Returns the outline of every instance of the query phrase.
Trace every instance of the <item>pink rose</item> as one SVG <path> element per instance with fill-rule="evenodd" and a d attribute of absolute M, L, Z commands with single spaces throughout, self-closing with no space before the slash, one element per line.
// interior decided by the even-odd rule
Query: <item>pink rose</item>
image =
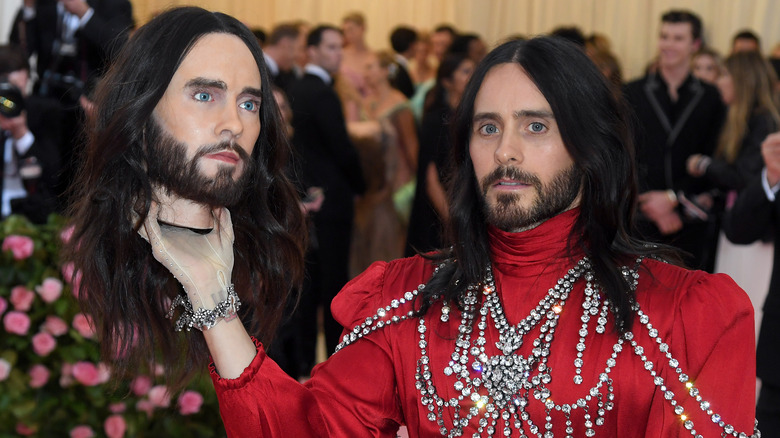
<path fill-rule="evenodd" d="M 29 329 L 31 323 L 29 317 L 24 313 L 16 311 L 10 311 L 3 317 L 4 327 L 7 332 L 20 335 L 26 335 Z"/>
<path fill-rule="evenodd" d="M 5 380 L 9 377 L 12 366 L 7 360 L 0 358 L 0 381 L 4 381 Z"/>
<path fill-rule="evenodd" d="M 107 364 L 100 362 L 97 367 L 98 373 L 98 383 L 102 384 L 108 382 L 111 377 L 111 370 Z"/>
<path fill-rule="evenodd" d="M 155 407 L 161 407 L 165 408 L 170 406 L 170 394 L 166 386 L 162 385 L 156 385 L 150 389 L 148 394 L 149 400 Z"/>
<path fill-rule="evenodd" d="M 117 414 L 122 413 L 126 411 L 126 404 L 122 402 L 118 402 L 109 405 L 109 411 L 115 414 Z"/>
<path fill-rule="evenodd" d="M 73 376 L 80 384 L 87 386 L 94 386 L 100 383 L 100 376 L 97 367 L 92 363 L 84 361 L 80 361 L 73 365 Z"/>
<path fill-rule="evenodd" d="M 152 382 L 150 377 L 143 375 L 139 375 L 133 379 L 130 385 L 130 388 L 135 395 L 140 397 L 146 395 L 149 391 L 152 385 Z"/>
<path fill-rule="evenodd" d="M 52 335 L 46 332 L 42 332 L 33 336 L 32 341 L 33 351 L 40 356 L 46 356 L 52 352 L 56 347 L 57 344 L 56 341 Z"/>
<path fill-rule="evenodd" d="M 23 286 L 17 286 L 11 289 L 11 293 L 10 300 L 16 310 L 21 311 L 29 311 L 32 305 L 32 303 L 35 297 L 34 293 Z"/>
<path fill-rule="evenodd" d="M 61 231 L 60 235 L 60 239 L 65 243 L 69 242 L 73 234 L 74 230 L 74 226 L 69 226 Z"/>
<path fill-rule="evenodd" d="M 50 376 L 50 372 L 45 366 L 40 364 L 36 364 L 30 369 L 29 374 L 31 378 L 30 385 L 33 388 L 39 388 L 45 385 L 48 381 Z"/>
<path fill-rule="evenodd" d="M 124 436 L 127 427 L 126 423 L 124 419 L 121 415 L 111 415 L 105 420 L 104 425 L 104 429 L 106 433 L 109 438 L 120 438 Z"/>
<path fill-rule="evenodd" d="M 4 240 L 2 244 L 2 251 L 11 251 L 15 260 L 23 260 L 32 255 L 34 247 L 34 243 L 32 239 L 26 236 L 12 235 L 8 235 Z"/>
<path fill-rule="evenodd" d="M 203 403 L 203 396 L 199 393 L 195 391 L 189 390 L 181 394 L 178 399 L 179 411 L 181 415 L 186 415 L 195 414 L 199 412 L 201 407 Z"/>
<path fill-rule="evenodd" d="M 41 328 L 42 330 L 51 334 L 54 336 L 60 336 L 68 332 L 69 327 L 65 321 L 58 317 L 53 315 L 48 315 L 44 323 Z"/>
<path fill-rule="evenodd" d="M 62 275 L 64 280 L 68 283 L 72 281 L 75 268 L 73 262 L 69 262 L 62 266 Z"/>
<path fill-rule="evenodd" d="M 61 370 L 61 376 L 59 382 L 60 386 L 64 388 L 72 385 L 74 380 L 73 379 L 73 369 L 74 365 L 69 363 L 63 363 Z"/>
<path fill-rule="evenodd" d="M 85 338 L 94 338 L 94 330 L 91 323 L 90 319 L 82 313 L 79 313 L 75 315 L 72 323 L 74 328 Z"/>
<path fill-rule="evenodd" d="M 41 297 L 46 303 L 51 303 L 55 301 L 60 297 L 62 292 L 63 286 L 62 282 L 58 279 L 49 277 L 43 280 L 42 284 L 36 287 L 35 289 Z"/>
<path fill-rule="evenodd" d="M 1 315 L 7 310 L 8 306 L 8 302 L 2 297 L 0 297 L 0 315 Z"/>
<path fill-rule="evenodd" d="M 150 417 L 151 417 L 155 408 L 154 404 L 151 401 L 147 400 L 139 400 L 136 404 L 136 410 L 140 412 L 145 412 L 149 418 Z"/>
<path fill-rule="evenodd" d="M 80 286 L 82 275 L 80 271 L 79 271 L 74 274 L 71 285 L 71 291 L 73 296 L 78 299 L 79 298 Z"/>
<path fill-rule="evenodd" d="M 73 428 L 70 432 L 70 438 L 89 438 L 94 437 L 95 433 L 89 426 L 85 425 L 80 425 Z"/>
<path fill-rule="evenodd" d="M 28 426 L 23 423 L 17 423 L 16 428 L 16 432 L 20 435 L 26 436 L 30 436 L 36 433 L 36 430 Z"/>

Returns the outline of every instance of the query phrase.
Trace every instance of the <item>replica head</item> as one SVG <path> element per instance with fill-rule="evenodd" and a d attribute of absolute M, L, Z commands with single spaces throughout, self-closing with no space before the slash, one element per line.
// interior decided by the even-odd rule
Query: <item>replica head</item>
<path fill-rule="evenodd" d="M 481 281 L 484 268 L 490 261 L 488 224 L 512 232 L 536 226 L 564 211 L 579 205 L 580 213 L 569 238 L 570 247 L 581 249 L 590 257 L 600 280 L 618 307 L 627 306 L 631 296 L 625 293 L 627 286 L 616 267 L 628 248 L 635 248 L 628 233 L 632 220 L 636 196 L 634 151 L 623 105 L 601 73 L 580 47 L 557 37 L 540 37 L 525 41 L 510 41 L 496 48 L 478 65 L 466 89 L 453 121 L 453 174 L 449 185 L 450 227 L 448 237 L 452 249 L 444 252 L 447 258 L 457 260 L 457 268 L 444 289 L 458 291 L 460 285 Z"/>
<path fill-rule="evenodd" d="M 76 267 L 82 274 L 82 306 L 95 320 L 106 357 L 123 357 L 123 364 L 152 361 L 154 348 L 162 347 L 164 360 L 173 363 L 182 338 L 173 335 L 170 321 L 165 320 L 166 305 L 181 289 L 173 277 L 150 256 L 148 245 L 136 233 L 147 215 L 152 201 L 161 203 L 161 220 L 196 228 L 213 227 L 212 210 L 228 206 L 234 222 L 236 260 L 233 279 L 242 301 L 249 300 L 247 322 L 253 327 L 274 327 L 279 308 L 300 275 L 302 223 L 294 189 L 285 176 L 289 147 L 271 90 L 267 69 L 255 36 L 235 18 L 191 7 L 168 10 L 135 32 L 97 89 L 95 118 L 90 121 L 83 167 L 73 187 L 74 202 L 71 214 L 75 230 L 71 252 Z M 190 336 L 188 352 L 194 357 L 204 355 L 202 339 Z M 124 343 L 117 341 L 117 335 L 126 337 Z M 280 258 L 268 256 L 279 250 Z"/>

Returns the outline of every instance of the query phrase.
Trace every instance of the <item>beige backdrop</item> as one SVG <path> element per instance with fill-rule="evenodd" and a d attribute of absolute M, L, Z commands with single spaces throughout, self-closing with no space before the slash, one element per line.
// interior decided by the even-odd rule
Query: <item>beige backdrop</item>
<path fill-rule="evenodd" d="M 615 52 L 623 64 L 624 76 L 630 78 L 639 74 L 647 61 L 654 55 L 656 34 L 661 13 L 669 8 L 688 8 L 699 14 L 705 23 L 705 37 L 712 47 L 723 53 L 728 49 L 731 36 L 741 28 L 751 28 L 762 37 L 763 49 L 766 54 L 776 42 L 780 42 L 780 28 L 777 21 L 780 16 L 780 0 L 500 0 L 147 0 L 132 0 L 137 23 L 144 23 L 157 11 L 173 5 L 192 4 L 234 15 L 250 26 L 257 26 L 268 30 L 281 21 L 302 19 L 314 23 L 339 24 L 342 16 L 355 10 L 364 12 L 368 22 L 367 37 L 369 44 L 378 49 L 389 47 L 388 36 L 393 27 L 399 24 L 407 24 L 419 29 L 428 29 L 439 23 L 451 23 L 459 29 L 478 33 L 491 45 L 512 34 L 534 35 L 547 32 L 559 25 L 577 25 L 586 33 L 597 31 L 606 34 L 612 41 Z"/>
<path fill-rule="evenodd" d="M 528 35 L 545 33 L 560 25 L 577 25 L 586 33 L 598 31 L 611 38 L 615 52 L 623 64 L 624 77 L 631 78 L 639 74 L 645 64 L 654 54 L 660 14 L 670 8 L 688 8 L 698 13 L 705 23 L 705 37 L 709 44 L 722 53 L 727 51 L 731 36 L 741 28 L 751 28 L 761 36 L 765 54 L 780 40 L 780 0 L 305 0 L 132 0 L 136 21 L 141 24 L 147 21 L 155 12 L 174 5 L 193 4 L 234 15 L 251 26 L 258 26 L 268 30 L 281 21 L 302 19 L 314 23 L 326 22 L 337 25 L 343 15 L 354 10 L 362 11 L 368 19 L 368 42 L 377 49 L 387 48 L 389 32 L 398 24 L 408 24 L 420 29 L 426 29 L 443 22 L 450 23 L 462 30 L 475 32 L 483 36 L 490 45 L 509 35 L 518 33 Z M 14 15 L 23 0 L 0 0 L 0 43 L 6 41 Z"/>

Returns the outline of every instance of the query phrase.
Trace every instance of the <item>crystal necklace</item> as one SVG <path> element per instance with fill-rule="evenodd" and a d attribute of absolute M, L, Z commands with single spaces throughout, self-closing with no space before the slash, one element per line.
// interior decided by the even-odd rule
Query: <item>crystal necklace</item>
<path fill-rule="evenodd" d="M 417 364 L 415 384 L 429 421 L 436 423 L 442 436 L 461 437 L 467 426 L 478 426 L 472 437 L 518 435 L 525 437 L 554 438 L 553 411 L 564 414 L 566 438 L 576 435 L 596 436 L 597 427 L 605 424 L 605 414 L 614 408 L 614 383 L 610 375 L 627 342 L 639 358 L 685 428 L 695 437 L 701 437 L 653 363 L 644 354 L 644 348 L 637 343 L 632 332 L 626 332 L 617 339 L 596 381 L 583 390 L 582 396 L 568 403 L 557 403 L 547 385 L 553 380 L 551 369 L 547 364 L 559 317 L 577 280 L 583 277 L 586 281 L 578 342 L 575 347 L 573 384 L 578 387 L 584 383 L 581 371 L 587 336 L 605 334 L 610 302 L 601 296 L 588 259 L 584 257 L 557 282 L 530 312 L 528 316 L 515 325 L 509 324 L 495 287 L 491 267 L 486 267 L 485 283 L 468 285 L 464 306 L 451 359 L 441 370 L 451 382 L 457 396 L 447 399 L 440 396 L 433 379 L 434 373 L 428 351 L 426 317 L 420 317 L 418 323 L 420 358 Z M 689 379 L 640 308 L 636 303 L 634 309 L 644 327 L 688 391 L 711 420 L 722 428 L 725 436 L 748 437 L 746 433 L 739 433 L 712 410 Z M 386 318 L 403 304 L 412 300 L 425 286 L 421 284 L 415 291 L 406 292 L 403 298 L 392 301 L 346 335 L 336 351 L 380 328 L 406 320 L 413 316 L 413 310 Z M 501 353 L 490 356 L 486 350 L 486 331 L 491 324 L 496 328 L 500 340 L 494 345 Z M 527 408 L 532 402 L 541 404 L 545 413 L 543 420 L 531 418 Z M 638 280 L 638 271 L 623 267 L 622 272 L 635 291 Z M 585 431 L 575 431 L 572 420 L 573 415 L 582 415 Z M 445 301 L 441 310 L 440 321 L 448 322 L 451 309 Z M 517 352 L 525 342 L 532 342 L 531 354 L 522 355 Z M 539 334 L 530 339 L 530 332 L 539 327 Z M 594 335 L 591 330 L 592 320 L 596 322 Z M 752 436 L 761 437 L 755 428 Z"/>

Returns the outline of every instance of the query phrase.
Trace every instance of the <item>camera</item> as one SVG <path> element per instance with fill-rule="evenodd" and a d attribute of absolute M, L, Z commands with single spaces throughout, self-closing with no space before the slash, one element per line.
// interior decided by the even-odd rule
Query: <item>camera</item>
<path fill-rule="evenodd" d="M 0 79 L 0 115 L 1 115 L 7 118 L 14 118 L 19 116 L 23 111 L 25 107 L 24 97 L 20 89 L 6 80 L 4 79 Z"/>

